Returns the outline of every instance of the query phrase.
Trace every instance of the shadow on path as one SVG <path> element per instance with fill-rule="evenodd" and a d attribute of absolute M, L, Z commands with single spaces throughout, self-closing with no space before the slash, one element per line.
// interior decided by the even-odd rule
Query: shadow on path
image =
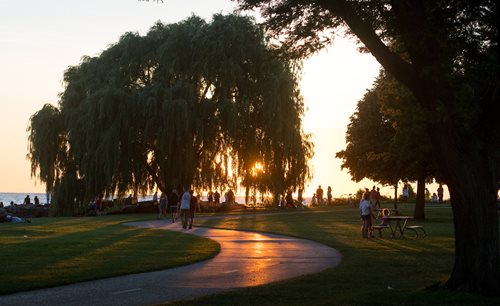
<path fill-rule="evenodd" d="M 187 230 L 182 229 L 179 223 L 170 223 L 164 220 L 127 223 L 126 225 L 148 228 L 157 228 L 182 232 L 202 236 L 217 241 L 221 246 L 221 252 L 212 259 L 181 267 L 166 270 L 121 276 L 57 287 L 0 296 L 0 305 L 148 305 L 193 298 L 243 287 L 254 286 L 319 272 L 339 264 L 341 260 L 341 254 L 334 249 L 315 242 L 286 236 L 242 231 L 202 228 Z"/>

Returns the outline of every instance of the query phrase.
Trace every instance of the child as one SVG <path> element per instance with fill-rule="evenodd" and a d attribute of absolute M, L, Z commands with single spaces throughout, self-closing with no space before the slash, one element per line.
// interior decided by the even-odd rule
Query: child
<path fill-rule="evenodd" d="M 388 226 L 389 224 L 389 220 L 387 218 L 389 217 L 390 213 L 390 211 L 386 208 L 385 207 L 382 211 L 382 222 L 378 225 L 383 226 Z"/>

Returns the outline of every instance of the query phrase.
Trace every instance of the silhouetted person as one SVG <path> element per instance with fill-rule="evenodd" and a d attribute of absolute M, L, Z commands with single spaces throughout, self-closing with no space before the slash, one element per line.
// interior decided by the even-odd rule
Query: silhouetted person
<path fill-rule="evenodd" d="M 328 186 L 327 189 L 327 197 L 328 205 L 331 205 L 332 203 L 332 190 L 331 186 Z"/>
<path fill-rule="evenodd" d="M 438 201 L 439 203 L 443 203 L 443 199 L 444 191 L 442 185 L 443 184 L 439 184 L 439 186 L 437 190 Z"/>

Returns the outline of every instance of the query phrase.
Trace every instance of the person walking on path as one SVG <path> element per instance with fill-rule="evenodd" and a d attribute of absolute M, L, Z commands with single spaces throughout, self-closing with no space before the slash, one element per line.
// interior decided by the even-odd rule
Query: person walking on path
<path fill-rule="evenodd" d="M 191 195 L 187 187 L 181 197 L 180 208 L 181 211 L 182 225 L 183 228 L 186 229 L 188 225 L 188 218 L 190 213 L 191 199 Z"/>
<path fill-rule="evenodd" d="M 362 237 L 364 238 L 368 238 L 368 233 L 370 233 L 370 236 L 373 237 L 372 232 L 372 223 L 371 221 L 372 211 L 369 199 L 370 196 L 369 193 L 364 193 L 362 200 L 360 202 L 359 206 L 362 223 Z"/>
<path fill-rule="evenodd" d="M 190 190 L 191 199 L 190 200 L 190 208 L 189 210 L 190 214 L 189 225 L 189 229 L 192 229 L 193 222 L 194 220 L 195 212 L 197 209 L 198 204 L 198 200 L 196 196 L 194 196 L 193 190 Z"/>

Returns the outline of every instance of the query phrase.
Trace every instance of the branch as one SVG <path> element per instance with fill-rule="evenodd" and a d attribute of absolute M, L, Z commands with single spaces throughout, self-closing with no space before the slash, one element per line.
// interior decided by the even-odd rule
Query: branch
<path fill-rule="evenodd" d="M 384 68 L 395 77 L 409 88 L 413 92 L 419 92 L 418 80 L 415 76 L 414 71 L 411 64 L 405 61 L 397 54 L 393 52 L 386 46 L 375 32 L 370 23 L 363 20 L 348 1 L 334 1 L 322 0 L 316 2 L 322 6 L 342 18 L 351 30 L 370 51 L 371 53 Z"/>

